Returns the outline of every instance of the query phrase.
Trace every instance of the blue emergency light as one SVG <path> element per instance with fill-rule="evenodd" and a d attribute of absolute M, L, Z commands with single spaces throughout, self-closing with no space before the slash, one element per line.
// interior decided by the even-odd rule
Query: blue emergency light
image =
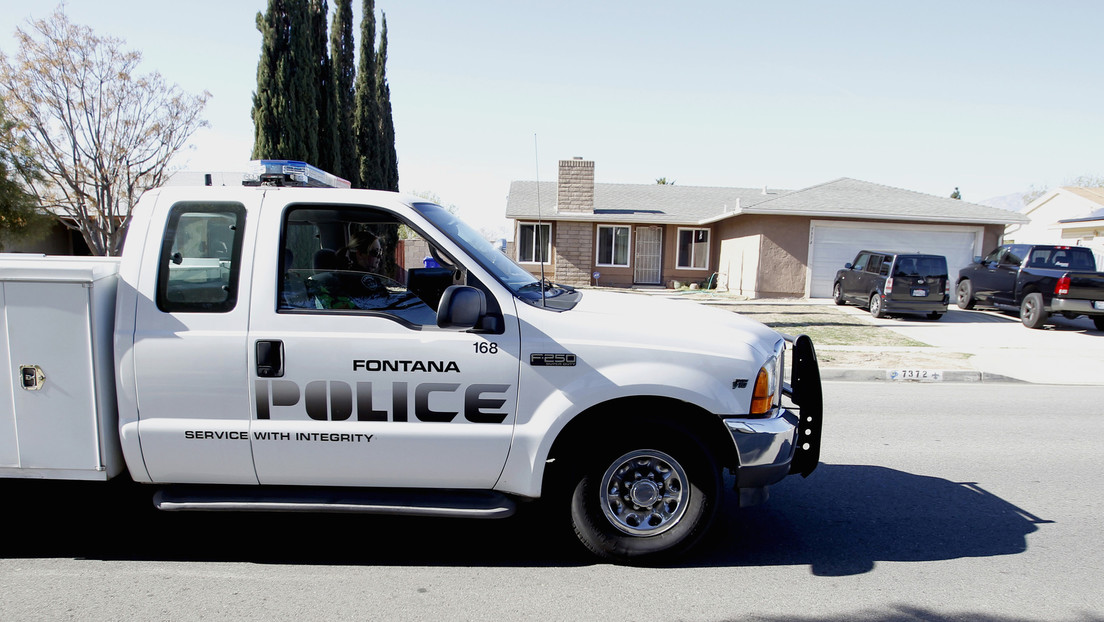
<path fill-rule="evenodd" d="M 256 160 L 250 162 L 250 169 L 243 176 L 243 185 L 248 186 L 267 185 L 324 188 L 351 188 L 350 182 L 301 161 L 283 160 Z"/>

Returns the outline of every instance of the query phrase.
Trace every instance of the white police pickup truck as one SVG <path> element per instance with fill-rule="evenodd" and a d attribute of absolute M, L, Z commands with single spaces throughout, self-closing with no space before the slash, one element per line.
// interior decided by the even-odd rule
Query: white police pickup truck
<path fill-rule="evenodd" d="M 122 473 L 149 485 L 160 510 L 327 511 L 500 518 L 511 515 L 519 502 L 541 498 L 562 512 L 586 547 L 607 560 L 640 561 L 684 551 L 702 536 L 719 508 L 724 468 L 732 471 L 743 502 L 762 498 L 767 486 L 794 472 L 808 476 L 819 461 L 822 404 L 818 365 L 808 337 L 789 338 L 739 315 L 686 302 L 563 287 L 533 277 L 443 208 L 418 198 L 384 192 L 316 187 L 343 181 L 301 163 L 266 160 L 243 187 L 167 187 L 147 192 L 136 207 L 121 258 L 75 258 L 5 255 L 0 260 L 0 351 L 10 369 L 0 388 L 0 477 L 106 480 Z M 427 241 L 432 259 L 409 261 L 403 251 L 410 231 Z"/>

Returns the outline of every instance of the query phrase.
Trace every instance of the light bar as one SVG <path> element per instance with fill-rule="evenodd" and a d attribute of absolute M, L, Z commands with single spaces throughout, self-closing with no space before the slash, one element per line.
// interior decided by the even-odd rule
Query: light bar
<path fill-rule="evenodd" d="M 266 185 L 324 188 L 351 188 L 350 182 L 301 161 L 283 160 L 256 160 L 249 163 L 251 167 L 243 176 L 243 185 L 250 186 Z"/>

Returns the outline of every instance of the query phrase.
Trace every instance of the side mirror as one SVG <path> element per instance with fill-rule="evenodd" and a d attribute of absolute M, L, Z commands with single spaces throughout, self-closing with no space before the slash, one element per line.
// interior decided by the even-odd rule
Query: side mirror
<path fill-rule="evenodd" d="M 983 258 L 980 256 L 974 256 L 973 259 L 973 263 L 977 264 L 981 264 Z"/>
<path fill-rule="evenodd" d="M 848 262 L 846 264 L 845 262 L 844 268 L 848 270 L 852 269 L 852 263 Z"/>
<path fill-rule="evenodd" d="M 437 324 L 439 328 L 459 330 L 469 330 L 477 326 L 487 311 L 487 305 L 484 293 L 474 287 L 462 285 L 454 285 L 447 288 L 442 294 L 437 313 Z"/>

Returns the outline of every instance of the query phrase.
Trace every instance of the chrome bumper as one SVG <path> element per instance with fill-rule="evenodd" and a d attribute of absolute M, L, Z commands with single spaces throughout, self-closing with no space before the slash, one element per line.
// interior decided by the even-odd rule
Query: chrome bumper
<path fill-rule="evenodd" d="M 776 482 L 789 474 L 796 473 L 806 477 L 813 472 L 819 463 L 823 410 L 823 402 L 818 364 L 811 339 L 804 335 L 796 337 L 784 336 L 793 345 L 790 375 L 791 382 L 783 385 L 783 392 L 797 407 L 793 409 L 780 408 L 775 416 L 765 419 L 732 418 L 725 421 L 732 435 L 738 451 L 740 464 L 737 473 L 737 488 L 765 486 Z"/>

